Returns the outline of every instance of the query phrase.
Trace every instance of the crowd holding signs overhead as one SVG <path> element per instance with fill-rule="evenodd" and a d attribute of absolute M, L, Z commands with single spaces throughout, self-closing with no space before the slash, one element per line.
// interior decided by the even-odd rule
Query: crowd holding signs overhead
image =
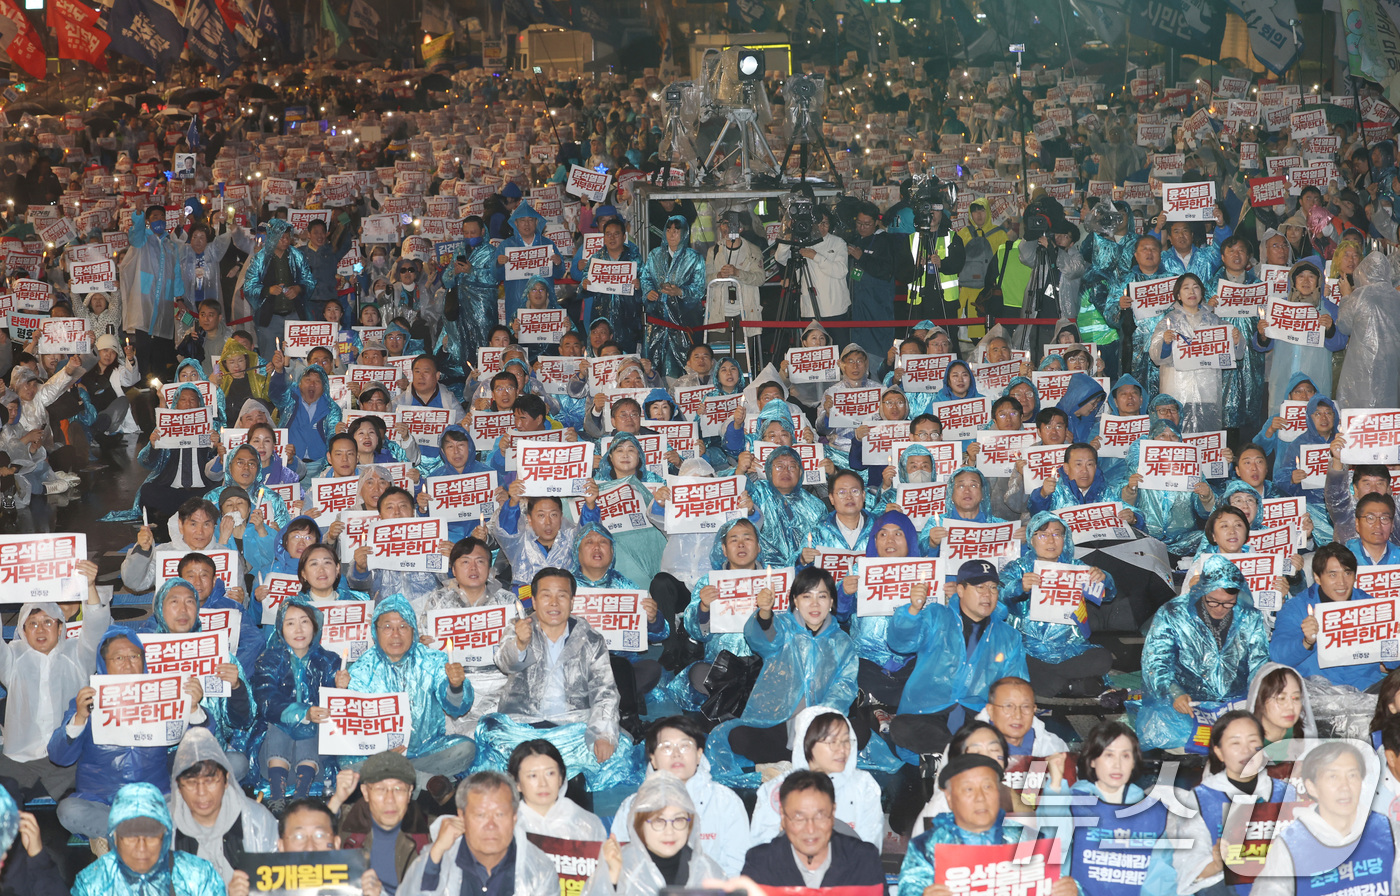
<path fill-rule="evenodd" d="M 1400 293 L 1395 108 L 1373 90 L 1333 94 L 1225 73 L 1213 82 L 1169 84 L 1160 66 L 1136 70 L 1129 92 L 1076 69 L 969 67 L 932 81 L 918 65 L 828 67 L 822 132 L 840 188 L 740 194 L 741 164 L 706 172 L 667 136 L 663 82 L 588 75 L 549 84 L 464 70 L 382 112 L 326 87 L 324 120 L 276 122 L 213 90 L 188 129 L 136 110 L 111 129 L 27 113 L 6 119 L 39 139 L 0 163 L 0 189 L 14 204 L 1 235 L 0 579 L 21 609 L 0 658 L 7 718 L 0 762 L 0 840 L 20 838 L 3 883 L 18 892 L 66 892 L 66 868 L 21 805 L 51 796 L 59 822 L 97 855 L 71 892 L 229 894 L 347 886 L 368 894 L 643 894 L 743 876 L 754 886 L 927 896 L 1032 890 L 1052 896 L 1246 892 L 1373 896 L 1400 884 L 1400 546 L 1392 492 L 1400 457 Z M 139 464 L 145 480 L 101 521 L 127 533 L 118 591 L 150 600 L 148 618 L 116 622 L 85 532 L 36 533 L 29 508 L 63 501 L 98 461 Z M 392 97 L 401 72 L 360 72 Z"/>

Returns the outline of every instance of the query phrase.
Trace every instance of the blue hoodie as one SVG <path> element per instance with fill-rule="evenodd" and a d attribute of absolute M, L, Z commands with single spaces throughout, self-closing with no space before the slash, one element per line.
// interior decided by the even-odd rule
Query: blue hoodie
<path fill-rule="evenodd" d="M 1292 442 L 1280 442 L 1273 470 L 1274 486 L 1278 495 L 1288 497 L 1305 496 L 1309 514 L 1315 525 L 1313 536 L 1315 545 L 1319 547 L 1332 542 L 1333 528 L 1332 521 L 1325 504 L 1323 488 L 1305 489 L 1293 482 L 1292 476 L 1298 465 L 1301 449 L 1304 445 L 1313 446 L 1328 444 L 1335 436 L 1341 421 L 1339 410 L 1334 402 L 1323 393 L 1319 392 L 1310 399 L 1306 408 L 1307 430 Z M 1331 410 L 1333 418 L 1332 430 L 1329 436 L 1322 435 L 1315 427 L 1313 415 L 1320 406 L 1326 406 Z"/>
<path fill-rule="evenodd" d="M 551 240 L 544 236 L 546 221 L 526 200 L 522 200 L 509 218 L 509 223 L 516 232 L 501 242 L 498 255 L 504 257 L 507 249 L 526 247 L 526 243 L 519 234 L 517 224 L 522 218 L 533 218 L 536 223 L 535 233 L 529 246 L 548 245 L 555 261 L 551 269 L 550 280 L 559 279 L 564 276 L 564 265 Z M 497 280 L 505 286 L 505 299 L 506 321 L 513 321 L 520 308 L 524 306 L 528 280 L 506 280 L 505 275 L 505 265 L 497 264 Z"/>
<path fill-rule="evenodd" d="M 1262 448 L 1267 456 L 1271 457 L 1275 456 L 1280 444 L 1285 444 L 1276 433 L 1272 435 L 1267 433 L 1272 422 L 1273 416 L 1282 416 L 1282 401 L 1288 400 L 1293 391 L 1302 383 L 1306 382 L 1312 385 L 1315 393 L 1319 391 L 1313 379 L 1303 372 L 1299 371 L 1294 373 L 1289 380 L 1283 396 L 1278 401 L 1273 414 L 1268 415 L 1263 426 L 1253 441 Z"/>
<path fill-rule="evenodd" d="M 318 726 L 305 720 L 307 708 L 319 705 L 319 688 L 335 686 L 335 676 L 341 665 L 341 658 L 321 646 L 323 615 L 302 595 L 297 595 L 286 601 L 278 611 L 275 628 L 268 636 L 267 643 L 254 666 L 254 684 L 257 695 L 259 728 L 274 725 L 295 740 L 306 740 L 318 736 Z M 287 611 L 291 607 L 299 608 L 311 616 L 314 626 L 313 638 L 305 657 L 298 657 L 282 638 L 283 624 Z"/>
<path fill-rule="evenodd" d="M 459 424 L 451 424 L 445 428 L 438 441 L 438 457 L 430 461 L 425 461 L 426 468 L 424 474 L 427 479 L 446 477 L 475 473 L 489 472 L 492 468 L 477 459 L 476 445 L 469 431 Z M 448 433 L 464 438 L 468 445 L 468 460 L 464 468 L 458 469 L 450 465 L 442 451 Z M 474 520 L 450 521 L 448 527 L 448 538 L 454 543 L 470 535 L 479 522 Z"/>
<path fill-rule="evenodd" d="M 1098 435 L 1098 416 L 1102 409 L 1101 402 L 1094 412 L 1083 416 L 1078 416 L 1077 412 L 1088 404 L 1104 399 L 1104 389 L 1094 378 L 1083 372 L 1076 372 L 1069 380 L 1065 394 L 1055 406 L 1067 414 L 1069 419 L 1068 428 L 1073 441 L 1089 443 Z"/>
<path fill-rule="evenodd" d="M 860 657 L 878 665 L 889 675 L 903 668 L 912 657 L 901 655 L 891 650 L 888 641 L 888 629 L 891 616 L 855 616 L 856 595 L 845 591 L 838 581 L 837 605 L 833 614 L 842 622 L 849 620 L 849 631 Z M 864 552 L 866 557 L 880 557 L 877 547 L 877 535 L 887 525 L 895 525 L 904 533 L 908 550 L 907 557 L 924 557 L 925 553 L 910 518 L 899 511 L 884 511 L 871 525 Z"/>

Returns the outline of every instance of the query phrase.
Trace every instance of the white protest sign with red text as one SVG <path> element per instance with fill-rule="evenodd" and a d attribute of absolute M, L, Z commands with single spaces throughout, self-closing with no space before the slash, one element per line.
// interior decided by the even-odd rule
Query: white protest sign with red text
<path fill-rule="evenodd" d="M 725 522 L 747 515 L 738 503 L 747 493 L 742 479 L 739 475 L 719 478 L 697 477 L 672 477 L 667 480 L 670 488 L 669 500 L 665 506 L 665 527 L 667 534 L 716 532 Z"/>
<path fill-rule="evenodd" d="M 1194 445 L 1170 441 L 1144 440 L 1141 445 L 1138 467 L 1135 472 L 1142 475 L 1141 489 L 1173 491 L 1191 491 L 1201 481 L 1199 451 Z"/>
<path fill-rule="evenodd" d="M 515 636 L 509 625 L 519 616 L 515 603 L 475 607 L 428 610 L 428 624 L 426 634 L 434 640 L 433 647 L 448 654 L 452 661 L 471 667 L 495 667 L 495 650 L 505 635 Z"/>
<path fill-rule="evenodd" d="M 1400 649 L 1397 645 L 1397 623 L 1400 598 L 1380 597 L 1367 600 L 1321 601 L 1315 607 L 1319 628 L 1317 642 L 1318 664 L 1321 668 L 1389 662 L 1400 659 Z"/>
<path fill-rule="evenodd" d="M 1028 618 L 1033 621 L 1061 624 L 1074 624 L 1080 620 L 1076 615 L 1084 601 L 1084 590 L 1090 583 L 1092 568 L 1036 559 L 1032 570 L 1040 577 L 1040 583 L 1032 587 L 1031 592 Z"/>
<path fill-rule="evenodd" d="M 94 744 L 103 746 L 126 747 L 164 747 L 179 743 L 188 727 L 188 716 L 192 709 L 191 701 L 184 691 L 187 675 L 175 672 L 162 674 L 118 675 L 92 675 L 89 683 L 95 692 L 91 715 L 91 731 Z"/>
<path fill-rule="evenodd" d="M 408 745 L 411 736 L 410 695 L 404 692 L 369 694 L 335 688 L 322 687 L 319 692 L 320 706 L 327 709 L 329 717 L 325 723 L 318 725 L 318 751 L 323 755 L 366 756 Z"/>
<path fill-rule="evenodd" d="M 778 614 L 787 611 L 789 593 L 794 571 L 792 567 L 785 568 L 744 570 L 717 570 L 710 573 L 710 584 L 717 588 L 719 595 L 711 604 L 710 630 L 714 633 L 741 633 L 747 621 L 757 608 L 756 597 L 763 589 L 771 590 L 774 596 L 773 613 Z"/>
<path fill-rule="evenodd" d="M 522 439 L 515 444 L 519 474 L 527 496 L 570 496 L 583 494 L 585 485 L 591 474 L 591 445 L 586 442 L 550 442 L 537 439 Z"/>
<path fill-rule="evenodd" d="M 642 602 L 648 592 L 636 590 L 582 587 L 576 591 L 570 615 L 583 619 L 607 640 L 609 651 L 641 652 L 647 650 L 646 619 Z"/>
<path fill-rule="evenodd" d="M 916 584 L 928 585 L 928 599 L 941 604 L 945 600 L 938 558 L 898 557 L 861 557 L 858 566 L 857 616 L 891 616 L 895 609 L 910 604 L 912 587 Z"/>

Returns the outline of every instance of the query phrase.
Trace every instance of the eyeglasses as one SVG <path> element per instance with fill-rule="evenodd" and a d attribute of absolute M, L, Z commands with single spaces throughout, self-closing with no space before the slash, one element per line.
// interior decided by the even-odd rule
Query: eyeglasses
<path fill-rule="evenodd" d="M 837 489 L 835 493 L 837 497 L 846 497 L 844 498 L 855 497 L 864 494 L 864 489 L 856 487 L 851 488 Z"/>
<path fill-rule="evenodd" d="M 1063 540 L 1065 534 L 1060 531 L 1046 530 L 1042 530 L 1033 534 L 1032 538 L 1036 540 L 1057 539 Z"/>
<path fill-rule="evenodd" d="M 1020 704 L 1002 703 L 1000 704 L 990 704 L 1005 712 L 1016 715 L 1033 715 L 1036 709 L 1036 704 Z"/>
<path fill-rule="evenodd" d="M 655 749 L 655 754 L 664 756 L 675 755 L 685 756 L 694 753 L 696 749 L 695 743 L 690 741 L 682 742 L 669 742 L 664 742 L 658 743 Z"/>
<path fill-rule="evenodd" d="M 1388 514 L 1381 514 L 1370 513 L 1361 516 L 1358 518 L 1370 524 L 1375 524 L 1379 523 L 1389 525 L 1393 523 L 1393 516 Z"/>
<path fill-rule="evenodd" d="M 831 812 L 825 811 L 821 811 L 809 816 L 799 814 L 791 815 L 784 814 L 785 819 L 795 827 L 804 827 L 814 824 L 820 826 L 828 824 L 832 821 L 833 816 Z"/>
<path fill-rule="evenodd" d="M 323 845 L 333 841 L 334 837 L 333 832 L 323 829 L 317 829 L 308 833 L 299 831 L 291 834 L 285 838 L 288 842 L 300 845 L 308 842 L 312 842 L 319 845 Z"/>
<path fill-rule="evenodd" d="M 178 786 L 182 789 L 199 790 L 217 790 L 226 786 L 226 780 L 223 776 L 215 775 L 203 775 L 187 778 L 177 779 Z"/>
<path fill-rule="evenodd" d="M 1206 607 L 1218 609 L 1232 609 L 1237 605 L 1237 600 L 1219 601 L 1206 597 L 1202 600 Z"/>
<path fill-rule="evenodd" d="M 649 818 L 646 823 L 653 832 L 661 833 L 668 829 L 679 831 L 688 830 L 692 822 L 692 817 L 687 815 L 669 819 L 657 817 Z"/>
<path fill-rule="evenodd" d="M 380 783 L 365 785 L 371 792 L 379 796 L 407 796 L 410 792 L 410 787 L 402 782 L 380 782 Z"/>

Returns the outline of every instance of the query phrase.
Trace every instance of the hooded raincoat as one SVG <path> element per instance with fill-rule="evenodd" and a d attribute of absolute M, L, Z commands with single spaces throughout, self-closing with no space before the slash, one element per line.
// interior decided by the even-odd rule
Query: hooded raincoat
<path fill-rule="evenodd" d="M 1073 441 L 1089 443 L 1098 435 L 1099 417 L 1103 409 L 1104 389 L 1094 378 L 1084 372 L 1076 372 L 1069 380 L 1066 391 L 1056 406 L 1068 415 L 1068 429 Z M 1077 412 L 1098 400 L 1098 404 L 1092 411 L 1081 415 Z"/>
<path fill-rule="evenodd" d="M 1056 664 L 1080 655 L 1093 646 L 1078 626 L 1030 620 L 1030 594 L 1022 586 L 1022 576 L 1033 571 L 1037 558 L 1031 542 L 1034 535 L 1051 523 L 1058 523 L 1064 527 L 1066 536 L 1061 554 L 1054 562 L 1078 566 L 1089 565 L 1075 559 L 1075 549 L 1069 528 L 1061 518 L 1050 512 L 1041 512 L 1034 515 L 1026 529 L 1026 537 L 1021 556 L 1007 564 L 1001 571 L 1000 608 L 1012 626 L 1022 633 L 1027 655 L 1045 663 Z M 1113 577 L 1105 573 L 1103 602 L 1107 603 L 1117 595 Z"/>
<path fill-rule="evenodd" d="M 621 806 L 616 818 L 624 823 L 629 836 L 619 839 L 625 843 L 622 853 L 623 870 L 615 887 L 612 883 L 607 863 L 600 860 L 584 891 L 585 896 L 653 896 L 665 887 L 666 883 L 645 845 L 642 832 L 638 829 L 635 816 L 642 813 L 657 812 L 668 807 L 680 808 L 692 816 L 703 816 L 703 810 L 696 806 L 688 791 L 688 783 L 667 772 L 652 772 L 633 797 L 629 797 L 629 810 L 624 815 Z M 737 872 L 723 867 L 707 853 L 701 825 L 692 823 L 687 844 L 683 849 L 684 873 L 675 883 L 680 887 L 698 888 L 707 879 L 722 879 Z"/>
<path fill-rule="evenodd" d="M 763 521 L 760 530 L 760 566 L 781 568 L 794 565 L 800 557 L 800 553 L 805 544 L 803 535 L 813 530 L 826 514 L 826 506 L 822 500 L 806 490 L 800 482 L 785 495 L 771 484 L 773 466 L 778 458 L 786 456 L 795 459 L 801 469 L 801 458 L 794 449 L 782 447 L 772 451 L 765 464 L 763 479 L 750 475 L 746 489 Z"/>
<path fill-rule="evenodd" d="M 182 248 L 170 234 L 155 236 L 147 226 L 144 212 L 135 212 L 128 232 L 130 247 L 119 267 L 119 288 L 122 311 L 122 329 L 128 332 L 145 332 L 154 337 L 173 340 L 175 335 L 174 322 L 174 300 L 184 296 L 184 285 L 179 263 Z"/>
<path fill-rule="evenodd" d="M 1332 541 L 1334 530 L 1332 519 L 1326 508 L 1325 488 L 1303 489 L 1300 484 L 1293 482 L 1293 472 L 1297 470 L 1302 447 L 1329 444 L 1335 436 L 1341 423 L 1339 407 L 1323 392 L 1319 392 L 1310 399 L 1306 408 L 1307 430 L 1292 442 L 1280 442 L 1273 469 L 1273 484 L 1278 495 L 1288 497 L 1305 496 L 1308 512 L 1314 523 L 1313 537 L 1315 544 L 1319 547 Z M 1317 430 L 1312 417 L 1320 405 L 1332 409 L 1333 423 L 1330 435 L 1324 435 Z"/>
<path fill-rule="evenodd" d="M 1372 252 L 1357 267 L 1355 274 L 1357 288 L 1342 302 L 1336 324 L 1338 331 L 1350 336 L 1335 393 L 1338 405 L 1350 408 L 1388 408 L 1400 405 L 1400 353 L 1395 350 L 1400 344 L 1400 295 L 1392 283 L 1393 272 L 1390 258 L 1382 252 Z"/>
<path fill-rule="evenodd" d="M 266 232 L 262 247 L 250 260 L 245 270 L 243 293 L 255 315 L 265 302 L 276 298 L 264 294 L 264 284 L 275 249 L 282 235 L 290 230 L 290 225 L 284 219 L 274 218 L 266 222 Z M 286 257 L 294 283 L 302 288 L 295 301 L 302 320 L 314 320 L 309 311 L 309 298 L 316 288 L 314 275 L 301 249 L 293 245 L 286 250 Z"/>
<path fill-rule="evenodd" d="M 258 711 L 257 724 L 260 731 L 273 724 L 294 740 L 306 740 L 318 737 L 319 727 L 306 719 L 308 709 L 319 705 L 319 691 L 321 687 L 334 687 L 335 675 L 341 664 L 341 658 L 321 646 L 323 615 L 301 594 L 286 601 L 277 612 L 275 629 L 268 634 L 267 642 L 254 667 L 253 679 Z M 295 606 L 310 614 L 315 628 L 313 638 L 305 656 L 298 657 L 282 637 L 283 625 L 287 610 Z"/>
<path fill-rule="evenodd" d="M 682 783 L 694 806 L 699 823 L 692 824 L 692 830 L 698 837 L 698 844 L 728 877 L 740 873 L 749 844 L 747 829 L 748 814 L 743 802 L 736 793 L 713 778 L 708 756 L 701 754 L 694 774 Z M 611 832 L 622 844 L 636 840 L 632 820 L 641 791 L 623 798 L 613 819 Z M 648 764 L 646 768 L 646 782 L 660 775 L 677 780 L 673 774 L 654 769 Z"/>
<path fill-rule="evenodd" d="M 1277 407 L 1287 394 L 1283 387 L 1295 374 L 1301 372 L 1317 385 L 1322 394 L 1330 395 L 1333 387 L 1332 374 L 1332 361 L 1333 353 L 1347 347 L 1348 337 L 1338 330 L 1330 338 L 1324 333 L 1321 345 L 1302 346 L 1277 340 L 1264 341 L 1256 332 L 1253 343 L 1256 349 L 1267 353 L 1266 378 L 1268 385 L 1268 406 Z M 1290 269 L 1288 280 L 1290 287 L 1289 302 L 1308 302 L 1323 312 L 1327 312 L 1321 260 L 1313 257 L 1300 260 Z M 1318 275 L 1318 288 L 1310 298 L 1305 298 L 1292 287 L 1299 271 L 1305 267 L 1313 270 Z"/>
<path fill-rule="evenodd" d="M 1151 536 L 1161 540 L 1172 554 L 1187 556 L 1197 553 L 1204 539 L 1204 534 L 1197 522 L 1192 504 L 1193 492 L 1181 492 L 1139 488 L 1134 502 L 1124 501 L 1125 505 L 1135 510 L 1140 523 Z M 1118 483 L 1120 496 L 1127 483 L 1127 476 L 1139 470 L 1143 441 L 1158 440 L 1165 432 L 1180 436 L 1180 431 L 1170 421 L 1158 418 L 1151 421 L 1149 435 L 1132 443 L 1129 447 L 1126 459 L 1124 479 Z"/>
<path fill-rule="evenodd" d="M 318 365 L 309 365 L 294 382 L 288 382 L 283 394 L 271 396 L 277 405 L 279 425 L 288 429 L 288 439 L 297 449 L 299 455 L 308 467 L 308 475 L 313 475 L 324 468 L 329 439 L 342 421 L 343 411 L 330 397 L 331 387 L 326 372 Z M 321 395 L 309 410 L 302 399 L 299 382 L 309 373 L 313 373 L 320 378 L 322 387 Z"/>
<path fill-rule="evenodd" d="M 975 713 L 985 707 L 989 685 L 1003 677 L 1029 678 L 1021 635 L 1009 625 L 996 619 L 996 612 L 987 620 L 980 638 L 970 647 L 966 644 L 958 597 L 952 597 L 946 605 L 930 600 L 918 614 L 910 614 L 908 607 L 898 608 L 889 621 L 888 640 L 890 649 L 897 653 L 916 656 L 915 667 L 905 686 L 899 708 L 900 713 L 935 713 L 959 703 Z"/>
<path fill-rule="evenodd" d="M 643 298 L 646 314 L 680 327 L 693 327 L 701 324 L 706 287 L 704 259 L 689 245 L 689 225 L 685 218 L 677 215 L 667 219 L 666 226 L 678 221 L 683 230 L 681 244 L 674 253 L 664 244 L 652 250 L 639 270 L 642 296 L 646 297 L 655 292 L 656 298 Z M 693 340 L 688 331 L 652 324 L 646 334 L 645 353 L 658 373 L 670 379 L 684 374 L 686 355 Z M 668 295 L 660 290 L 668 285 L 679 287 L 680 295 Z"/>
<path fill-rule="evenodd" d="M 1160 392 L 1176 397 L 1183 405 L 1182 426 L 1185 431 L 1194 433 L 1215 431 L 1223 428 L 1225 416 L 1223 384 L 1223 372 L 1215 368 L 1177 369 L 1179 349 L 1203 329 L 1222 326 L 1226 323 L 1202 304 L 1192 312 L 1176 301 L 1158 321 L 1150 338 L 1149 358 L 1160 370 Z M 1247 345 L 1241 337 L 1231 345 L 1232 357 L 1237 361 L 1243 358 Z M 1169 330 L 1176 334 L 1176 342 L 1167 343 L 1163 335 Z M 1233 340 L 1237 338 L 1237 331 L 1233 327 L 1227 331 Z"/>
<path fill-rule="evenodd" d="M 210 863 L 199 857 L 177 849 L 174 842 L 174 831 L 170 813 L 160 790 L 148 783 L 133 783 L 126 785 L 117 793 L 109 819 L 107 840 L 115 844 L 117 827 L 124 821 L 139 818 L 154 819 L 166 829 L 159 857 L 152 868 L 144 874 L 137 874 L 124 864 L 115 848 L 78 873 L 72 892 L 75 896 L 225 896 L 225 883 Z"/>
<path fill-rule="evenodd" d="M 236 869 L 232 864 L 244 854 L 275 851 L 278 837 L 277 821 L 261 803 L 250 800 L 234 778 L 234 769 L 209 730 L 195 728 L 186 733 L 175 752 L 171 770 L 169 804 L 174 825 L 175 847 L 182 852 L 196 855 L 211 864 L 226 885 Z M 192 767 L 206 760 L 215 762 L 225 770 L 227 778 L 221 805 L 212 825 L 206 826 L 197 821 L 179 790 L 178 781 L 180 775 Z"/>
<path fill-rule="evenodd" d="M 431 863 L 430 849 L 424 849 L 408 868 L 398 886 L 398 892 L 420 896 L 457 896 L 467 890 L 469 885 L 464 881 L 460 854 L 468 848 L 465 838 L 459 838 L 446 852 L 441 863 Z M 515 836 L 514 895 L 519 896 L 560 896 L 560 881 L 553 859 L 523 836 Z M 435 885 L 427 885 L 435 880 Z"/>
<path fill-rule="evenodd" d="M 546 245 L 550 246 L 554 257 L 558 257 L 551 241 L 543 235 L 547 221 L 527 201 L 522 200 L 508 220 L 516 233 L 502 241 L 495 253 L 497 257 L 505 255 L 507 249 Z M 505 267 L 499 264 L 495 267 L 497 282 L 505 284 L 505 322 L 514 321 L 518 310 L 526 304 L 527 280 L 506 280 Z M 537 224 L 532 240 L 528 243 L 520 236 L 515 225 L 523 218 L 533 218 Z M 564 264 L 560 261 L 552 265 L 550 279 L 560 279 L 564 273 Z M 490 307 L 495 308 L 494 298 Z"/>
<path fill-rule="evenodd" d="M 449 263 L 442 272 L 442 284 L 447 293 L 444 314 L 444 323 L 435 354 L 445 383 L 456 385 L 458 394 L 467 377 L 466 364 L 475 364 L 479 348 L 487 344 L 491 328 L 498 323 L 497 297 L 499 284 L 495 259 L 499 250 L 485 238 L 477 245 L 459 251 L 466 254 L 470 269 L 464 273 L 457 272 L 455 263 Z"/>

